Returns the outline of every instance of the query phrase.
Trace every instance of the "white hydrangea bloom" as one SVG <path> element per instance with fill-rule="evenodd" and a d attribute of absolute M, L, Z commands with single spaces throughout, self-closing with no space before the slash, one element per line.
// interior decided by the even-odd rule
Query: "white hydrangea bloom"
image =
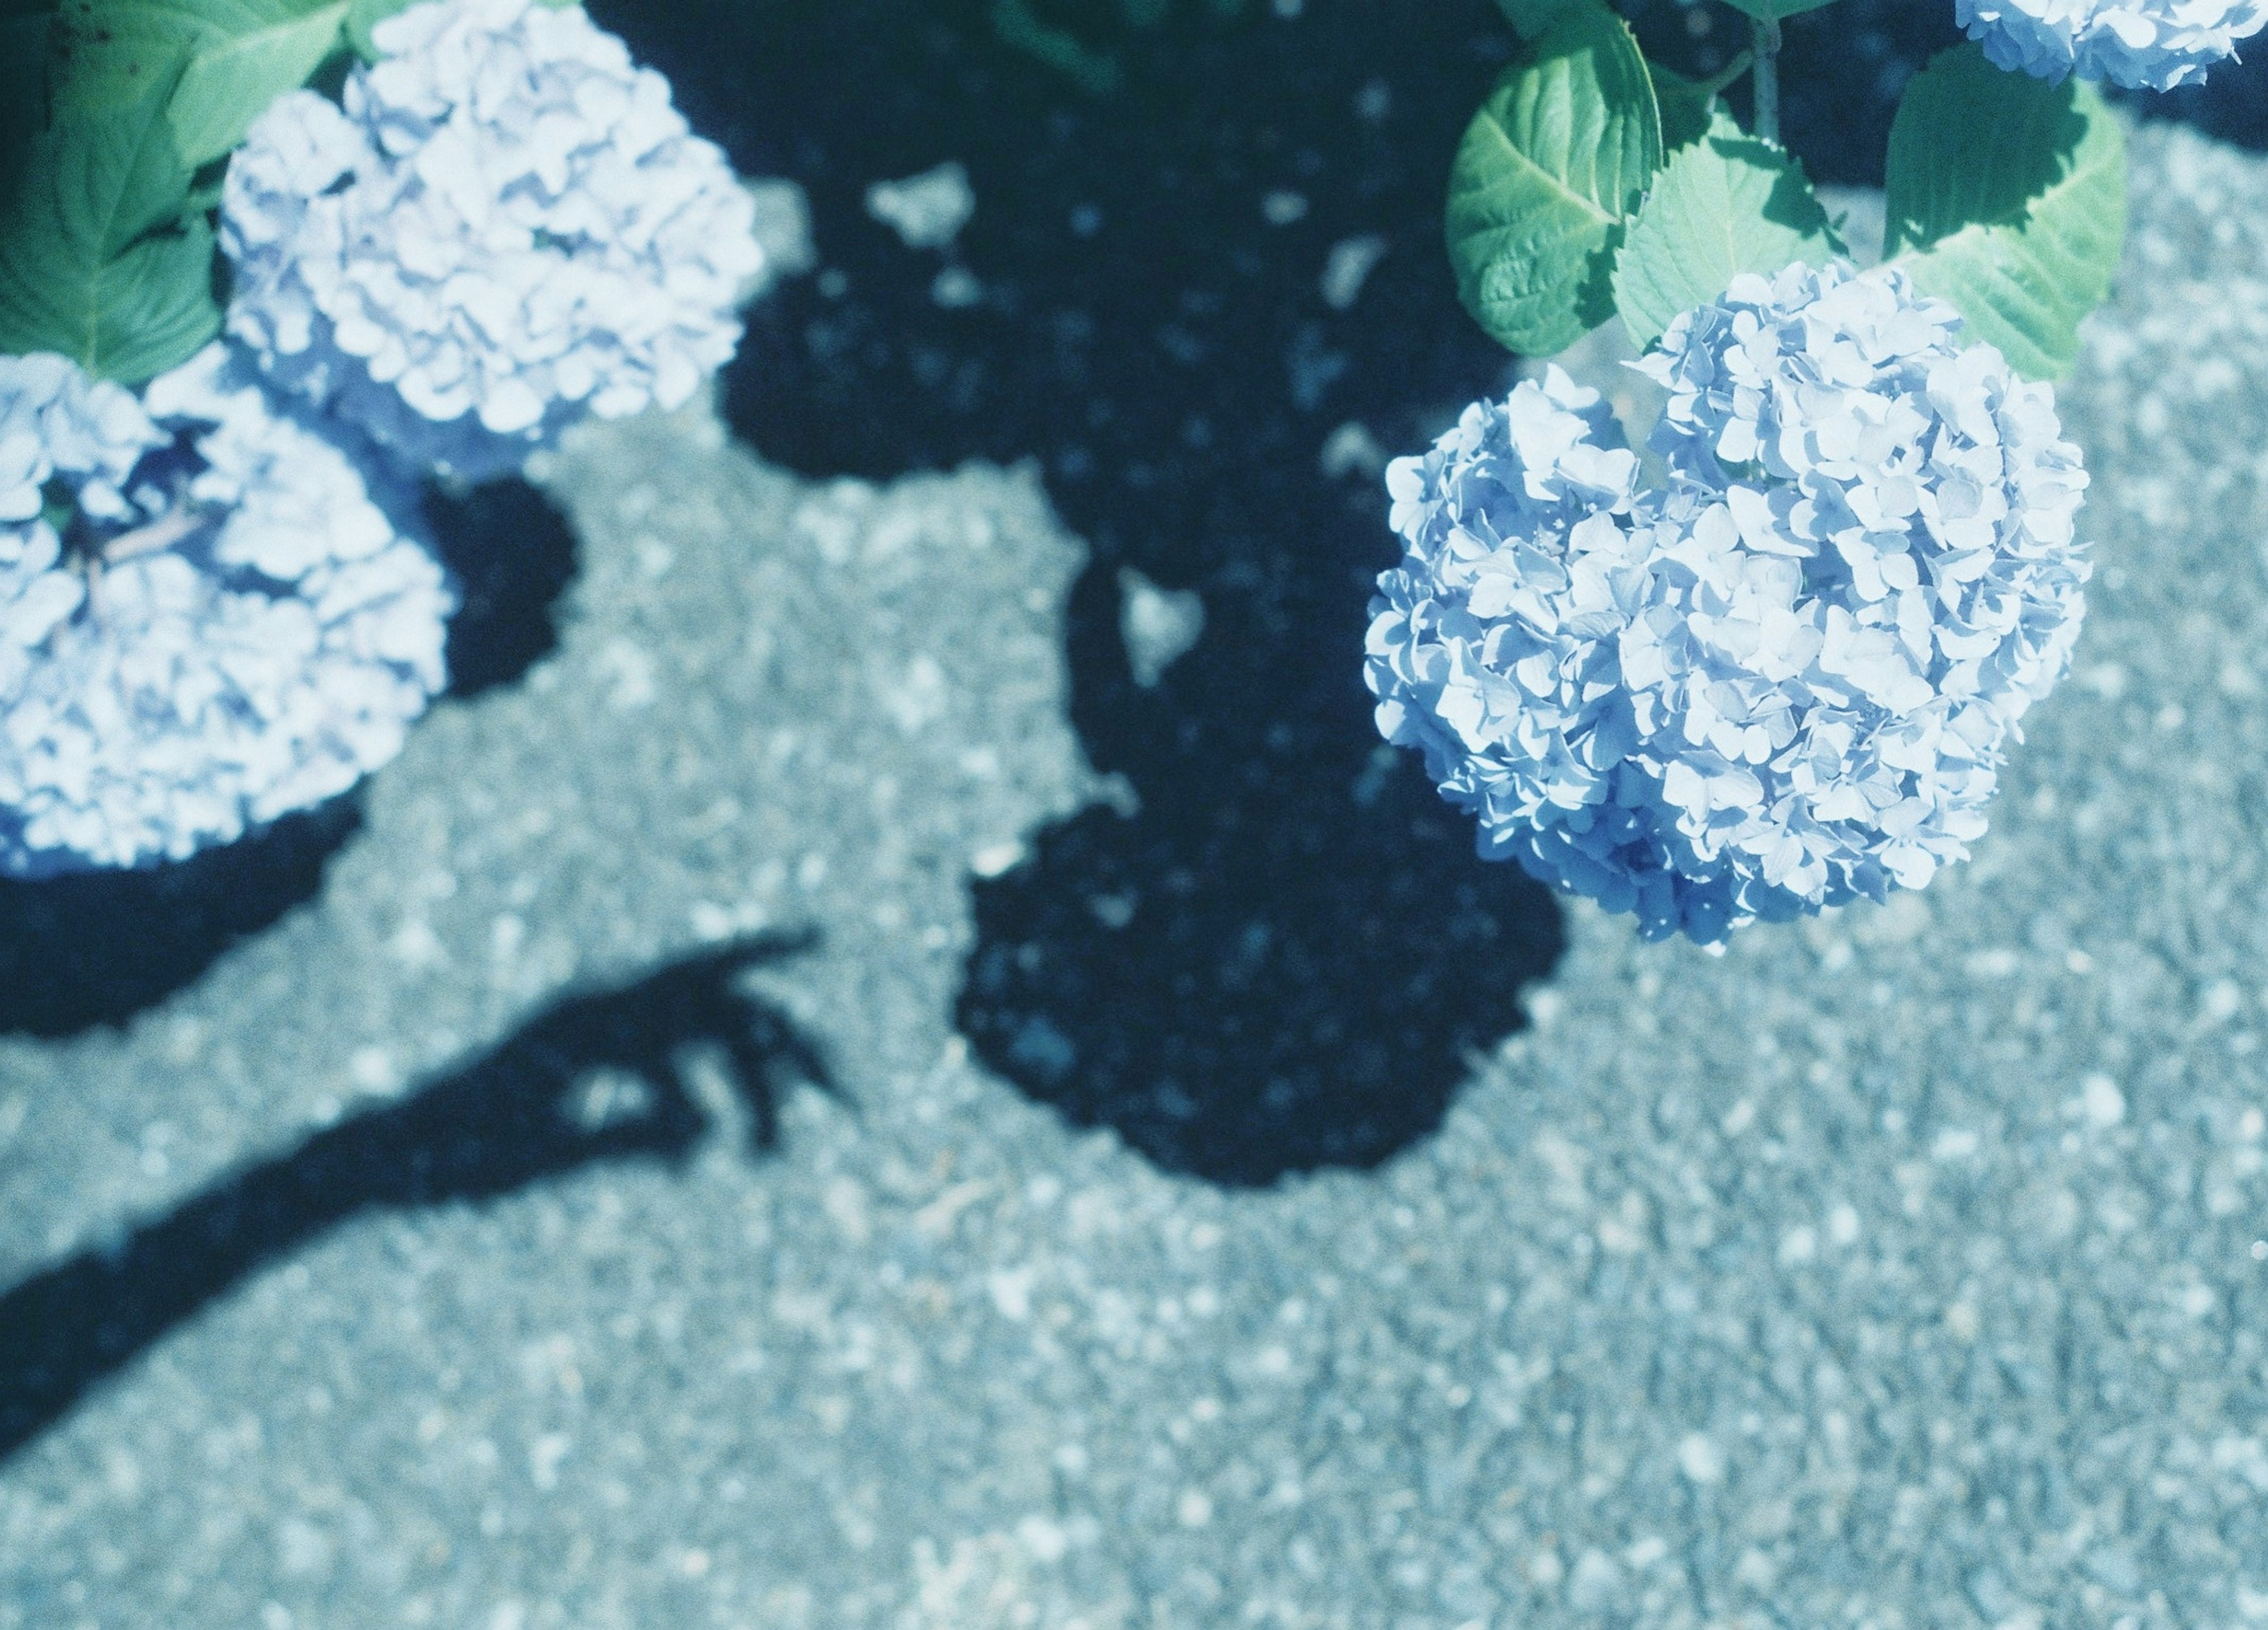
<path fill-rule="evenodd" d="M 1367 676 L 1387 740 L 1423 749 L 1428 773 L 1449 800 L 1479 817 L 1479 849 L 1659 924 L 1677 922 L 1677 881 L 1651 828 L 1656 794 L 1630 758 L 1638 745 L 1631 699 L 1620 677 L 1619 642 L 1649 594 L 1653 530 L 1636 513 L 1638 467 L 1597 392 L 1579 388 L 1555 365 L 1500 402 L 1476 402 L 1425 456 L 1395 460 L 1388 469 L 1392 524 L 1407 549 L 1400 566 L 1381 575 L 1366 643 Z"/>
<path fill-rule="evenodd" d="M 2237 42 L 2268 26 L 2268 0 L 1955 0 L 1956 20 L 1999 68 L 2026 72 L 2053 83 L 2074 73 L 2080 78 L 2161 91 L 2203 78 L 2212 64 L 2235 56 Z"/>
<path fill-rule="evenodd" d="M 625 46 L 577 8 L 554 9 L 526 0 L 447 0 L 401 11 L 372 30 L 386 58 L 348 77 L 340 108 L 306 91 L 277 99 L 229 165 L 221 236 L 236 271 L 228 328 L 280 384 L 357 424 L 406 463 L 476 477 L 512 468 L 581 415 L 612 417 L 682 404 L 739 343 L 738 296 L 763 269 L 751 201 L 718 147 L 690 134 L 660 74 L 634 66 Z"/>
<path fill-rule="evenodd" d="M 408 726 L 442 686 L 444 626 L 453 604 L 439 566 L 422 545 L 398 535 L 344 454 L 311 430 L 276 413 L 218 343 L 149 387 L 143 402 L 51 356 L 0 358 L 0 873 L 21 876 L 176 859 L 337 793 L 400 750 Z M 64 502 L 75 512 L 60 538 L 53 523 Z M 26 476 L 26 426 L 38 445 Z M 26 485 L 48 498 L 26 512 Z"/>
<path fill-rule="evenodd" d="M 1991 346 L 1957 347 L 1958 315 L 1890 270 L 1861 276 L 1842 264 L 1737 279 L 1722 299 L 1681 316 L 1642 367 L 1670 394 L 1653 445 L 1672 471 L 1668 492 L 1640 495 L 1596 399 L 1557 373 L 1474 410 L 1423 460 L 1398 460 L 1388 477 L 1407 553 L 1374 601 L 1368 673 L 1388 739 L 1422 746 L 1444 794 L 1479 815 L 1484 854 L 1513 854 L 1534 874 L 1637 914 L 1650 938 L 1681 931 L 1711 943 L 1742 924 L 1925 884 L 1982 833 L 2003 749 L 2023 712 L 2063 673 L 2081 619 L 2088 568 L 2073 539 L 2086 473 L 2055 419 L 2049 387 L 2016 380 Z"/>
<path fill-rule="evenodd" d="M 130 513 L 122 489 L 143 454 L 166 440 L 130 392 L 114 383 L 92 380 L 70 360 L 56 354 L 0 357 L 0 548 L 20 547 L 31 534 L 15 530 L 37 521 L 43 506 L 42 490 L 54 481 L 63 480 L 74 490 L 78 505 L 98 519 L 114 521 Z"/>

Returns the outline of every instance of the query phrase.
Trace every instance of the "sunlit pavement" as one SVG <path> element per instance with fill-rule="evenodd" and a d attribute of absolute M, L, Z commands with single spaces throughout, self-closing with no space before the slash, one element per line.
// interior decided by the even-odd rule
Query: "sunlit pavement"
<path fill-rule="evenodd" d="M 2268 1619 L 2268 164 L 2165 128 L 2135 136 L 2135 232 L 2112 306 L 2059 398 L 2095 481 L 2089 623 L 2072 680 L 2036 713 L 1973 863 L 1922 894 L 1797 927 L 1756 927 L 1726 956 L 1636 943 L 1622 921 L 1571 910 L 1568 951 L 1527 998 L 1534 1028 L 1476 1058 L 1439 1131 L 1380 1166 L 1227 1188 L 1163 1170 L 989 1074 L 952 1031 L 977 877 L 1008 874 L 1042 825 L 1105 796 L 1064 720 L 1061 603 L 1081 557 L 1031 472 L 976 468 L 879 488 L 794 482 L 755 464 L 711 421 L 642 423 L 578 441 L 556 462 L 585 564 L 559 650 L 519 685 L 443 707 L 371 793 L 319 896 L 123 1033 L 0 1048 L 0 1273 L 27 1284 L 178 1213 L 233 1169 L 290 1160 L 325 1127 L 370 1132 L 372 1158 L 441 1157 L 392 1109 L 483 1077 L 561 993 L 603 994 L 735 939 L 810 933 L 749 975 L 781 1056 L 806 1048 L 824 1071 L 757 1067 L 696 1040 L 680 1082 L 595 1041 L 558 1099 L 572 1135 L 494 1198 L 373 1184 L 372 1199 L 127 1353 L 0 1465 L 0 1626 L 2232 1626 Z M 105 1280 L 119 1325 L 163 1287 Z M 608 1135 L 680 1110 L 670 1137 Z M 754 1119 L 777 1110 L 778 1135 L 749 1153 Z"/>

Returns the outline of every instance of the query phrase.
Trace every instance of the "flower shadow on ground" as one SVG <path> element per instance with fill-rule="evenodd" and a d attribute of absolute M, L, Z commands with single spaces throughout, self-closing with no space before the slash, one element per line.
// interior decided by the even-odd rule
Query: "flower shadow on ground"
<path fill-rule="evenodd" d="M 1439 247 L 1439 185 L 1459 132 L 1508 43 L 1484 8 L 1418 38 L 1354 7 L 1320 8 L 1294 29 L 1261 18 L 1222 26 L 1195 11 L 1123 41 L 1128 93 L 1097 102 L 997 41 L 981 7 L 859 5 L 596 8 L 672 78 L 696 127 L 726 144 L 744 173 L 791 173 L 809 189 L 826 271 L 761 304 L 724 390 L 730 420 L 762 454 L 812 475 L 893 476 L 911 468 L 1037 456 L 1057 505 L 1094 551 L 1068 608 L 1072 718 L 1097 768 L 1125 777 L 1138 804 L 1090 810 L 1042 834 L 1025 864 L 976 887 L 978 930 L 956 1019 L 988 1065 L 1081 1125 L 1108 1125 L 1164 1169 L 1245 1185 L 1325 1165 L 1370 1167 L 1436 1127 L 1473 1056 L 1522 1025 L 1519 988 L 1552 968 L 1564 943 L 1557 903 L 1513 868 L 1476 861 L 1470 830 L 1373 728 L 1359 660 L 1372 579 L 1394 558 L 1376 450 L 1411 446 L 1504 376 L 1507 360 L 1458 313 Z M 954 158 L 968 166 L 976 213 L 948 254 L 913 251 L 865 213 L 865 188 Z M 1204 633 L 1150 689 L 1139 684 L 1119 636 L 1122 566 L 1204 597 Z"/>
<path fill-rule="evenodd" d="M 1111 1125 L 1166 1169 L 1246 1184 L 1326 1164 L 1372 1165 L 1436 1125 L 1470 1056 L 1521 1024 L 1517 987 L 1550 971 L 1563 943 L 1555 903 L 1512 869 L 1476 864 L 1466 824 L 1440 808 L 1412 764 L 1379 755 L 1355 671 L 1370 577 L 1390 560 L 1377 456 L 1421 446 L 1469 399 L 1506 387 L 1502 359 L 1456 309 L 1438 242 L 1440 188 L 1462 126 L 1512 47 L 1491 6 L 1316 4 L 1224 26 L 1189 13 L 1109 39 L 1123 91 L 1098 100 L 1002 45 L 977 0 L 932 4 L 593 1 L 600 18 L 670 77 L 696 128 L 725 145 L 744 174 L 792 174 L 810 189 L 825 271 L 761 306 L 725 387 L 727 417 L 762 454 L 810 475 L 883 477 L 972 457 L 1041 460 L 1052 498 L 1095 555 L 1069 607 L 1072 712 L 1093 762 L 1131 784 L 1138 811 L 1092 810 L 1042 835 L 1029 860 L 976 890 L 979 929 L 957 1020 L 990 1065 L 1081 1124 Z M 1956 37 L 1949 9 L 1862 2 L 1790 25 L 1786 128 L 1818 181 L 1877 186 L 1895 100 L 1913 70 Z M 911 251 L 864 213 L 864 188 L 951 159 L 967 166 L 978 201 L 972 223 L 945 254 Z M 1120 570 L 1204 595 L 1206 632 L 1153 690 L 1137 685 L 1117 635 Z M 1696 70 L 1742 41 L 1696 35 L 1688 8 L 1639 0 L 1627 6 L 1651 48 Z M 1329 293 L 1335 250 L 1359 246 L 1368 277 Z M 2232 83 L 2195 115 L 2209 125 L 2246 98 Z"/>
<path fill-rule="evenodd" d="M 595 1163 L 639 1159 L 682 1165 L 721 1121 L 740 1121 L 757 1152 L 777 1141 L 778 1101 L 799 1083 L 835 1092 L 825 1058 L 773 1007 L 744 988 L 747 974 L 809 948 L 811 936 L 765 935 L 718 947 L 612 988 L 568 992 L 488 1054 L 402 1099 L 319 1132 L 291 1152 L 232 1175 L 112 1245 L 96 1246 L 0 1294 L 0 1461 L 62 1418 L 93 1387 L 243 1280 L 366 1213 L 486 1202 Z M 720 1058 L 738 1105 L 728 1111 L 697 1098 L 682 1073 L 701 1049 Z"/>
<path fill-rule="evenodd" d="M 208 850 L 181 862 L 127 870 L 88 872 L 31 881 L 0 879 L 0 1032 L 62 1038 L 99 1025 L 120 1025 L 198 978 L 232 944 L 263 930 L 320 889 L 328 861 L 360 828 L 360 793 L 352 791 L 311 811 L 294 814 L 235 843 Z M 576 569 L 576 542 L 563 519 L 525 481 L 490 482 L 456 494 L 432 493 L 423 515 L 461 601 L 447 637 L 448 696 L 463 699 L 517 681 L 557 644 L 556 607 Z"/>

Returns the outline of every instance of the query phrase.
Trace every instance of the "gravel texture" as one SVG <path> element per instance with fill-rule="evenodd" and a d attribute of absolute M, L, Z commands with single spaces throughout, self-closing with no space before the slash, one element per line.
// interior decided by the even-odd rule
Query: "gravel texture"
<path fill-rule="evenodd" d="M 2076 676 L 2032 715 L 1978 858 L 1896 905 L 1747 933 L 1718 958 L 1571 907 L 1565 958 L 1527 997 L 1535 1026 L 1476 1062 L 1440 1128 L 1381 1167 L 1233 1188 L 1164 1173 L 1106 1132 L 1079 1132 L 976 1066 L 950 1022 L 975 932 L 966 879 L 1011 868 L 1028 833 L 1103 795 L 1063 715 L 1062 598 L 1081 557 L 1027 470 L 811 485 L 760 467 L 697 413 L 579 435 L 551 475 L 585 554 L 558 649 L 518 685 L 441 706 L 380 776 L 317 897 L 121 1033 L 0 1044 L 0 1277 L 30 1281 L 107 1241 L 123 1274 L 142 1258 L 130 1234 L 238 1164 L 322 1149 L 541 1042 L 560 992 L 600 993 L 747 933 L 812 930 L 755 975 L 773 1050 L 832 1088 L 779 1088 L 777 1140 L 753 1158 L 733 1133 L 764 1095 L 733 1093 L 715 1049 L 688 1063 L 683 1095 L 711 1130 L 613 1159 L 600 1133 L 673 1103 L 665 1083 L 576 1086 L 589 1141 L 493 1199 L 379 1200 L 253 1270 L 0 1464 L 0 1626 L 972 1627 L 1690 1626 L 2235 1626 L 2268 1621 L 2268 1270 L 2262 900 L 2268 834 L 2268 164 L 2158 127 L 2135 136 L 2137 229 L 2117 294 L 2060 402 L 2097 477 L 2085 520 L 2099 566 Z M 23 1390 L 24 1309 L 26 1289 L 0 1303 L 0 1364 Z"/>

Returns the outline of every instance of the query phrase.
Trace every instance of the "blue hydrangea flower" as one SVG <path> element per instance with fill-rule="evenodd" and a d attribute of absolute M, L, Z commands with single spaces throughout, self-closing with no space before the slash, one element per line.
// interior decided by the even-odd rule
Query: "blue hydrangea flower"
<path fill-rule="evenodd" d="M 718 148 L 691 135 L 661 75 L 633 66 L 625 46 L 582 12 L 515 0 L 447 0 L 401 11 L 372 30 L 385 59 L 349 75 L 339 107 L 307 92 L 273 103 L 231 161 L 225 190 L 221 239 L 237 273 L 227 326 L 278 383 L 357 425 L 408 464 L 476 476 L 511 468 L 585 413 L 611 417 L 681 404 L 738 344 L 740 291 L 763 269 L 751 202 Z"/>
<path fill-rule="evenodd" d="M 1366 642 L 1367 674 L 1382 734 L 1423 751 L 1428 773 L 1449 800 L 1479 817 L 1479 849 L 1655 922 L 1675 922 L 1675 881 L 1650 828 L 1653 793 L 1632 778 L 1638 722 L 1620 674 L 1619 641 L 1650 592 L 1653 531 L 1638 515 L 1638 467 L 1597 391 L 1579 388 L 1556 365 L 1501 401 L 1474 403 L 1423 457 L 1398 459 L 1388 469 L 1392 524 L 1406 545 L 1401 565 L 1381 575 Z"/>
<path fill-rule="evenodd" d="M 1955 0 L 1956 21 L 2000 69 L 2023 71 L 2054 83 L 2074 72 L 2080 78 L 2161 91 L 2202 79 L 2212 64 L 2235 55 L 2236 43 L 2268 26 L 2268 0 Z"/>
<path fill-rule="evenodd" d="M 55 356 L 0 358 L 0 873 L 22 877 L 178 858 L 338 793 L 400 750 L 408 726 L 443 685 L 442 638 L 452 601 L 440 568 L 424 547 L 399 534 L 345 455 L 313 430 L 275 410 L 217 343 L 136 397 Z"/>
<path fill-rule="evenodd" d="M 1388 476 L 1405 558 L 1381 579 L 1368 642 L 1368 677 L 1388 739 L 1420 747 L 1444 795 L 1478 816 L 1480 850 L 1638 918 L 1648 938 L 1680 932 L 1710 944 L 1742 924 L 1924 885 L 1981 834 L 2002 754 L 2025 710 L 2061 675 L 2080 626 L 2088 569 L 2073 535 L 2086 476 L 2076 448 L 2061 440 L 2049 387 L 2018 380 L 1991 346 L 1957 346 L 1958 315 L 1890 270 L 1860 275 L 1840 264 L 1737 279 L 1722 299 L 1681 315 L 1642 367 L 1670 397 L 1653 444 L 1671 472 L 1667 490 L 1636 492 L 1634 463 L 1597 399 L 1554 369 L 1501 404 L 1480 403 L 1424 458 L 1396 461 Z"/>

